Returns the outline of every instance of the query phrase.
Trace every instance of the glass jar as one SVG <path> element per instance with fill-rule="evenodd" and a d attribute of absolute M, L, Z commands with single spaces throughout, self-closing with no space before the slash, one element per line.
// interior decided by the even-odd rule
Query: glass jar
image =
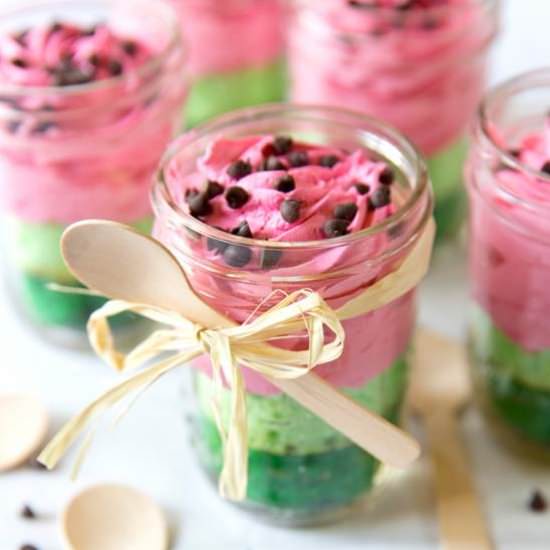
<path fill-rule="evenodd" d="M 498 0 L 430 0 L 420 3 L 335 0 L 327 1 L 295 0 L 289 36 L 290 95 L 293 101 L 351 108 L 374 116 L 395 126 L 418 146 L 426 158 L 436 197 L 435 215 L 439 238 L 456 234 L 463 220 L 465 201 L 461 183 L 466 150 L 466 128 L 481 97 L 485 82 L 488 48 L 496 33 Z"/>
<path fill-rule="evenodd" d="M 230 115 L 193 131 L 174 144 L 160 170 L 153 192 L 155 218 L 154 235 L 173 252 L 185 270 L 196 291 L 203 299 L 237 322 L 243 322 L 260 307 L 260 312 L 281 298 L 276 295 L 263 302 L 274 291 L 292 292 L 305 287 L 320 292 L 332 307 L 340 306 L 367 286 L 393 270 L 417 241 L 432 214 L 432 195 L 424 163 L 408 141 L 390 128 L 363 115 L 338 109 L 276 105 L 253 109 Z M 292 136 L 295 140 L 347 149 L 365 148 L 372 157 L 385 160 L 394 168 L 397 178 L 393 192 L 397 194 L 399 207 L 395 214 L 372 228 L 342 237 L 308 242 L 281 242 L 247 239 L 225 233 L 190 216 L 178 207 L 174 197 L 177 192 L 165 183 L 164 172 L 175 159 L 182 176 L 188 176 L 212 139 L 273 134 Z M 244 370 L 247 392 L 248 436 L 248 492 L 245 507 L 271 521 L 294 525 L 317 523 L 334 519 L 373 487 L 380 466 L 376 460 L 252 371 Z M 408 377 L 407 351 L 415 322 L 415 290 L 368 314 L 342 322 L 346 332 L 346 350 L 338 360 L 315 369 L 317 373 L 369 408 L 393 422 L 398 422 Z M 201 463 L 213 479 L 217 478 L 222 462 L 222 447 L 210 406 L 214 390 L 208 359 L 203 357 L 195 363 L 194 386 L 197 402 L 194 418 L 194 441 Z M 230 268 L 220 257 L 205 252 L 213 242 L 252 249 L 251 260 L 244 268 Z M 227 415 L 230 395 L 225 390 L 222 396 L 222 409 Z"/>
<path fill-rule="evenodd" d="M 547 320 L 550 309 L 550 164 L 542 168 L 550 158 L 550 122 L 548 108 L 550 104 L 550 68 L 517 77 L 490 92 L 482 103 L 474 129 L 473 142 L 467 170 L 467 181 L 470 200 L 470 243 L 469 247 L 471 287 L 474 305 L 470 325 L 470 349 L 479 399 L 490 423 L 504 439 L 518 449 L 550 457 L 550 325 Z M 520 153 L 519 146 L 533 147 L 539 140 L 546 152 L 536 167 L 533 152 Z"/>
<path fill-rule="evenodd" d="M 163 2 L 132 1 L 115 3 L 105 0 L 80 0 L 68 2 L 41 2 L 36 5 L 0 14 L 0 34 L 22 32 L 30 26 L 74 23 L 94 29 L 96 23 L 106 24 L 118 34 L 148 46 L 152 53 L 144 63 L 131 72 L 87 83 L 53 86 L 29 86 L 0 83 L 0 201 L 3 208 L 5 260 L 14 300 L 19 308 L 41 331 L 62 344 L 80 346 L 87 342 L 84 331 L 89 314 L 101 305 L 102 299 L 94 296 L 61 292 L 52 288 L 51 283 L 66 286 L 77 286 L 77 281 L 65 266 L 59 250 L 60 236 L 67 225 L 85 218 L 110 219 L 130 224 L 143 231 L 149 231 L 151 224 L 149 193 L 151 177 L 168 142 L 173 138 L 186 91 L 185 58 L 176 16 L 171 7 Z M 118 319 L 119 325 L 126 325 L 127 317 Z"/>
<path fill-rule="evenodd" d="M 282 0 L 171 0 L 180 14 L 183 31 L 190 48 L 190 70 L 194 79 L 185 111 L 185 123 L 190 127 L 215 116 L 238 108 L 283 100 L 286 90 L 286 71 L 284 59 L 284 44 L 285 16 Z"/>

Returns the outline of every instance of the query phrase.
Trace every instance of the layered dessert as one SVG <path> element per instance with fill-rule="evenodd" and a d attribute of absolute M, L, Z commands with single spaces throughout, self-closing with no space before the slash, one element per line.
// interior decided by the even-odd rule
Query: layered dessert
<path fill-rule="evenodd" d="M 509 139 L 495 128 L 491 128 L 491 140 L 503 153 L 503 157 L 490 166 L 492 183 L 484 185 L 484 175 L 477 168 L 478 156 L 474 153 L 469 171 L 471 204 L 470 264 L 473 296 L 476 304 L 471 323 L 472 352 L 478 364 L 478 372 L 489 411 L 519 434 L 550 449 L 550 326 L 547 319 L 550 308 L 550 229 L 547 216 L 550 206 L 550 119 L 548 116 L 543 128 Z"/>
<path fill-rule="evenodd" d="M 59 248 L 60 235 L 68 224 L 87 218 L 103 218 L 128 223 L 143 231 L 149 231 L 151 223 L 149 196 L 150 179 L 166 145 L 173 135 L 178 112 L 183 102 L 185 81 L 181 65 L 182 53 L 174 19 L 172 28 L 151 18 L 149 28 L 138 34 L 136 26 L 119 27 L 104 21 L 89 26 L 60 19 L 4 32 L 0 37 L 0 199 L 3 208 L 5 248 L 11 278 L 21 307 L 32 320 L 47 328 L 84 328 L 89 314 L 103 302 L 94 296 L 61 292 L 51 287 L 51 283 L 72 287 L 78 284 L 64 265 Z"/>
<path fill-rule="evenodd" d="M 290 32 L 289 59 L 291 71 L 291 96 L 294 101 L 350 108 L 372 115 L 397 127 L 417 145 L 426 158 L 437 199 L 435 213 L 439 236 L 452 235 L 461 223 L 463 196 L 461 191 L 462 169 L 466 153 L 465 132 L 483 91 L 485 81 L 487 48 L 495 33 L 496 21 L 495 9 L 497 2 L 492 0 L 332 0 L 319 2 L 311 0 L 295 0 L 295 10 Z"/>
<path fill-rule="evenodd" d="M 283 135 L 252 135 L 213 138 L 191 166 L 189 157 L 175 153 L 162 170 L 157 197 L 169 193 L 170 201 L 157 200 L 154 235 L 172 250 L 186 270 L 196 292 L 223 313 L 240 323 L 280 301 L 284 293 L 303 288 L 317 289 L 335 309 L 395 268 L 403 253 L 391 254 L 394 245 L 404 244 L 411 235 L 405 224 L 378 233 L 373 230 L 395 218 L 407 196 L 403 175 L 381 157 L 358 146 L 351 147 L 331 146 Z M 274 520 L 295 523 L 317 521 L 350 504 L 371 488 L 380 463 L 250 369 L 243 369 L 247 391 L 248 447 L 248 506 Z M 361 403 L 393 422 L 397 422 L 407 380 L 406 354 L 414 323 L 414 290 L 388 304 L 367 314 L 343 322 L 346 333 L 345 353 L 337 360 L 317 368 L 316 372 Z M 209 359 L 205 356 L 195 362 L 195 387 L 197 398 L 194 438 L 203 466 L 216 479 L 223 463 L 223 450 L 212 407 L 212 399 L 218 399 L 225 423 L 230 409 L 230 391 L 224 388 L 220 395 L 213 381 Z M 303 349 L 304 338 L 292 337 L 274 343 L 292 349 Z M 188 221 L 193 220 L 192 226 L 178 225 L 173 216 L 176 210 Z M 390 254 L 385 261 L 378 260 L 385 251 Z M 374 234 L 359 238 L 369 228 Z"/>
<path fill-rule="evenodd" d="M 185 111 L 186 126 L 193 126 L 212 117 L 241 107 L 279 101 L 284 98 L 286 87 L 284 55 L 284 19 L 283 2 L 278 0 L 171 0 L 180 13 L 182 26 L 189 49 L 189 67 L 194 80 Z"/>

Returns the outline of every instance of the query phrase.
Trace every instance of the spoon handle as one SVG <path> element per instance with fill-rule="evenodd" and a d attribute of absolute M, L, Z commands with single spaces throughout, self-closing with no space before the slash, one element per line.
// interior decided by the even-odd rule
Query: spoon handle
<path fill-rule="evenodd" d="M 378 415 L 373 413 L 343 393 L 314 373 L 310 373 L 295 380 L 270 379 L 271 382 L 306 408 L 321 418 L 328 424 L 345 435 L 359 446 L 386 464 L 399 468 L 406 468 L 417 459 L 420 453 L 419 445 L 415 439 L 399 428 Z"/>
<path fill-rule="evenodd" d="M 457 420 L 457 416 L 452 412 L 438 410 L 432 414 L 426 415 L 424 420 L 430 447 L 434 470 L 441 541 L 441 548 L 445 550 L 462 550 L 473 547 L 477 550 L 491 550 L 493 546 L 470 470 L 466 451 Z"/>

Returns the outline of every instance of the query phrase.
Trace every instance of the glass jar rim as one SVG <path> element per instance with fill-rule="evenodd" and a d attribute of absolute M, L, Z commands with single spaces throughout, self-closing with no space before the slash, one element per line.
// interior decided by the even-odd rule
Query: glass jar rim
<path fill-rule="evenodd" d="M 0 95 L 40 97 L 55 94 L 59 96 L 68 96 L 106 89 L 124 82 L 127 77 L 123 74 L 87 83 L 64 86 L 29 86 L 13 84 L 0 84 Z M 171 27 L 171 37 L 164 48 L 145 63 L 136 69 L 137 76 L 143 76 L 153 71 L 163 63 L 177 47 L 184 47 L 184 56 L 188 55 L 184 44 L 178 17 L 173 7 L 165 0 L 155 0 L 155 5 L 163 11 Z M 65 6 L 73 8 L 80 6 L 104 6 L 108 7 L 114 3 L 108 0 L 58 0 L 54 2 L 43 0 L 36 0 L 21 7 L 0 10 L 0 19 L 5 19 L 41 8 L 48 9 Z"/>
<path fill-rule="evenodd" d="M 208 238 L 222 240 L 230 244 L 251 246 L 279 250 L 328 249 L 351 244 L 368 237 L 382 233 L 396 227 L 427 193 L 429 194 L 428 206 L 418 225 L 424 227 L 432 215 L 433 202 L 427 168 L 424 159 L 413 143 L 391 126 L 367 115 L 346 109 L 317 105 L 282 103 L 273 103 L 257 107 L 238 110 L 196 127 L 179 138 L 169 147 L 162 160 L 153 182 L 152 199 L 154 210 L 156 199 L 163 201 L 173 215 L 188 229 Z M 404 150 L 410 155 L 414 169 L 414 179 L 417 183 L 410 195 L 394 214 L 374 226 L 336 238 L 305 241 L 276 241 L 246 238 L 224 232 L 193 217 L 182 209 L 173 198 L 164 177 L 164 171 L 172 160 L 184 148 L 211 134 L 241 123 L 264 120 L 282 113 L 311 116 L 323 114 L 329 116 L 319 121 L 330 122 L 330 116 L 346 116 L 352 118 L 360 129 L 360 122 L 375 129 L 380 134 L 384 134 L 399 144 L 399 149 Z"/>
<path fill-rule="evenodd" d="M 491 131 L 492 119 L 490 114 L 491 108 L 497 101 L 505 101 L 517 94 L 533 88 L 545 86 L 550 90 L 550 66 L 537 69 L 518 75 L 503 82 L 492 89 L 487 93 L 479 105 L 477 117 L 477 125 L 483 139 L 489 146 L 491 150 L 504 160 L 505 164 L 518 171 L 535 178 L 550 181 L 550 175 L 532 167 L 514 156 L 509 149 L 504 147 L 496 141 L 494 135 Z M 513 196 L 523 202 L 532 202 L 520 197 Z M 505 190 L 508 194 L 512 194 L 509 190 Z"/>

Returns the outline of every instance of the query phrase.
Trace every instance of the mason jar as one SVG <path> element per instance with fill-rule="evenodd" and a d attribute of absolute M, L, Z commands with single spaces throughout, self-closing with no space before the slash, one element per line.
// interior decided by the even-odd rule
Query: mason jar
<path fill-rule="evenodd" d="M 550 68 L 522 75 L 501 85 L 488 93 L 480 107 L 473 134 L 473 140 L 467 171 L 467 183 L 470 201 L 470 238 L 469 249 L 470 277 L 473 305 L 470 323 L 470 349 L 479 400 L 491 426 L 515 448 L 531 454 L 550 456 L 550 324 L 547 319 L 550 308 L 550 224 L 548 215 L 550 206 L 550 116 Z"/>
<path fill-rule="evenodd" d="M 277 105 L 237 112 L 198 128 L 184 136 L 172 146 L 162 164 L 152 191 L 155 216 L 154 235 L 174 253 L 201 298 L 238 323 L 274 305 L 283 294 L 306 288 L 317 291 L 335 309 L 384 276 L 391 273 L 416 244 L 432 215 L 431 189 L 423 160 L 404 137 L 380 122 L 357 113 L 330 108 Z M 337 238 L 299 242 L 244 238 L 223 232 L 188 214 L 177 204 L 182 191 L 170 182 L 176 173 L 184 178 L 194 173 L 196 162 L 215 139 L 231 139 L 267 135 L 285 135 L 302 142 L 350 151 L 360 149 L 392 166 L 395 174 L 393 191 L 397 207 L 395 214 L 369 228 Z M 377 460 L 252 371 L 245 369 L 248 440 L 248 490 L 244 508 L 271 521 L 293 526 L 334 520 L 375 486 L 380 465 Z M 316 369 L 318 374 L 373 411 L 394 423 L 398 423 L 409 372 L 407 353 L 415 324 L 415 289 L 369 313 L 342 322 L 346 333 L 345 351 L 339 359 Z M 200 462 L 214 481 L 219 474 L 224 453 L 211 408 L 212 397 L 217 396 L 208 358 L 202 357 L 194 363 L 194 389 L 196 400 L 193 416 L 193 440 Z M 211 254 L 212 245 L 249 250 L 247 265 L 232 267 L 219 255 Z M 231 396 L 226 388 L 221 394 L 221 410 L 226 420 Z M 299 346 L 304 342 L 291 340 L 284 345 Z"/>
<path fill-rule="evenodd" d="M 146 232 L 150 231 L 151 215 L 149 200 L 150 180 L 166 146 L 175 133 L 186 90 L 185 56 L 176 15 L 171 7 L 160 1 L 132 0 L 128 2 L 110 2 L 106 0 L 79 0 L 67 2 L 44 2 L 0 14 L 0 26 L 2 58 L 0 70 L 0 201 L 2 205 L 4 254 L 12 296 L 18 308 L 46 335 L 63 344 L 79 346 L 86 343 L 85 326 L 90 313 L 100 306 L 104 300 L 95 296 L 62 291 L 51 286 L 77 287 L 77 281 L 65 266 L 60 251 L 60 238 L 67 225 L 88 218 L 108 219 L 126 223 Z M 72 58 L 66 49 L 76 27 L 88 29 Z M 76 56 L 86 55 L 90 74 L 76 68 Z M 118 47 L 110 33 L 124 38 L 119 58 L 109 57 Z M 97 79 L 91 78 L 92 71 L 109 73 Z M 128 318 L 119 318 L 118 323 L 129 329 Z"/>
<path fill-rule="evenodd" d="M 289 35 L 290 98 L 296 102 L 338 106 L 357 110 L 391 123 L 414 142 L 426 158 L 436 198 L 435 215 L 439 238 L 454 236 L 463 222 L 465 202 L 462 184 L 463 167 L 466 155 L 466 141 L 467 127 L 484 90 L 489 46 L 497 31 L 498 0 L 436 0 L 418 1 L 338 0 L 332 1 L 294 0 Z"/>
<path fill-rule="evenodd" d="M 188 101 L 185 108 L 185 123 L 189 127 L 226 112 L 243 107 L 283 100 L 286 92 L 286 70 L 284 56 L 285 13 L 283 0 L 171 0 L 179 13 L 184 34 L 190 49 L 189 67 L 193 80 Z"/>

